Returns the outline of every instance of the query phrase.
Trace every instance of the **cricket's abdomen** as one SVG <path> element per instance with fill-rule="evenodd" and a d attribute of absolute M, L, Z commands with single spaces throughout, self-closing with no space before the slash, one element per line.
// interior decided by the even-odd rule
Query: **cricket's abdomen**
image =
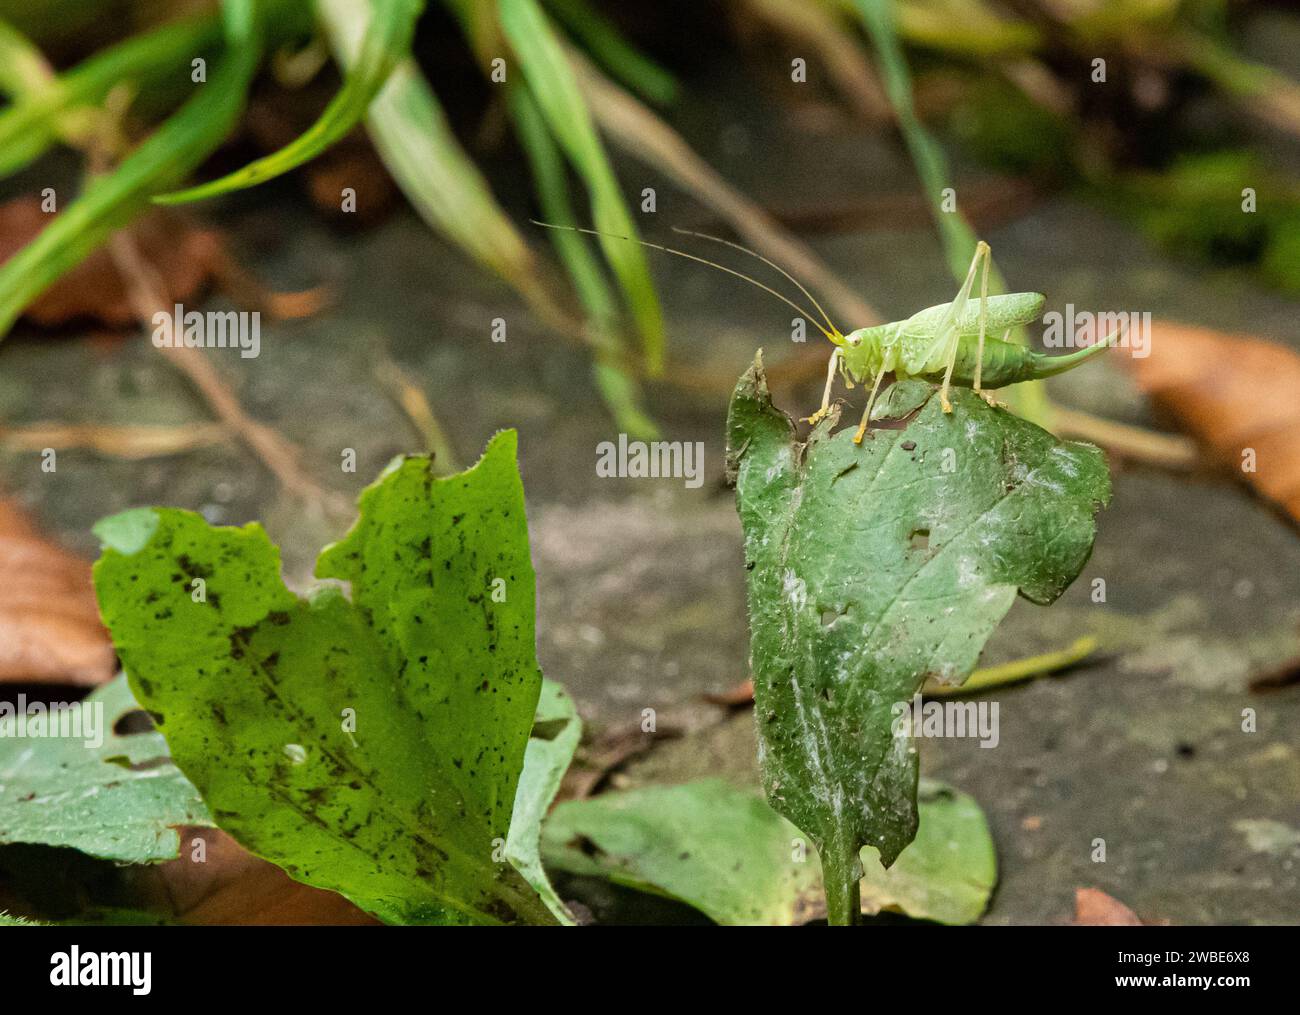
<path fill-rule="evenodd" d="M 983 367 L 980 375 L 981 387 L 992 389 L 1031 379 L 1036 374 L 1038 356 L 1031 350 L 1021 345 L 986 337 L 984 345 Z M 959 340 L 951 378 L 953 384 L 966 387 L 973 387 L 978 356 L 978 337 L 962 336 Z M 947 362 L 925 364 L 927 368 L 918 376 L 935 383 L 942 383 Z"/>
<path fill-rule="evenodd" d="M 1054 376 L 1073 369 L 1103 353 L 1115 344 L 1118 334 L 1113 332 L 1107 339 L 1063 355 L 1049 356 L 1017 344 L 986 338 L 984 345 L 983 367 L 980 378 L 982 388 L 994 389 L 1012 384 Z M 978 336 L 963 336 L 959 339 L 950 383 L 973 388 L 978 355 Z M 913 374 L 935 383 L 943 382 L 946 363 L 930 362 L 919 373 Z"/>

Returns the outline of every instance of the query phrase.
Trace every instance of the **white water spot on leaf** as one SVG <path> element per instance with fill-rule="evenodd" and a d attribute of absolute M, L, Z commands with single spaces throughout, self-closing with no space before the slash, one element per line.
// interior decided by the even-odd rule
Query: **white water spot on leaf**
<path fill-rule="evenodd" d="M 1057 467 L 1062 473 L 1071 478 L 1075 478 L 1080 474 L 1074 452 L 1062 446 L 1056 446 L 1051 449 L 1050 454 L 1055 461 Z"/>
<path fill-rule="evenodd" d="M 803 579 L 796 576 L 793 571 L 787 570 L 783 577 L 783 593 L 795 611 L 801 610 L 806 606 L 807 596 L 806 584 Z"/>
<path fill-rule="evenodd" d="M 303 746 L 296 744 L 286 744 L 284 748 L 284 753 L 293 765 L 300 765 L 306 762 L 307 758 L 307 751 Z"/>

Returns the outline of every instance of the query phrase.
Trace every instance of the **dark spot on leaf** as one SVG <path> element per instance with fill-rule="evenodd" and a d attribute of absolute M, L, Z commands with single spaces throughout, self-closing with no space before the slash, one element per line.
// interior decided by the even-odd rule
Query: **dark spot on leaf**
<path fill-rule="evenodd" d="M 171 760 L 166 754 L 132 764 L 125 756 L 115 756 L 106 760 L 123 768 L 133 771 L 144 771 L 165 766 L 171 764 Z"/>
<path fill-rule="evenodd" d="M 857 468 L 859 463 L 857 461 L 853 461 L 847 466 L 835 475 L 832 480 L 832 485 L 840 479 Z"/>
<path fill-rule="evenodd" d="M 182 554 L 176 560 L 184 575 L 191 578 L 201 578 L 206 579 L 212 576 L 212 567 L 193 561 L 187 554 Z"/>

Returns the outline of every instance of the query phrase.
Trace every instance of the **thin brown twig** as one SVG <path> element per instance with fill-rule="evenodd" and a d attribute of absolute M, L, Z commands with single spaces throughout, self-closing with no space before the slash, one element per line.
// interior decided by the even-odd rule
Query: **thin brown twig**
<path fill-rule="evenodd" d="M 1182 471 L 1194 469 L 1202 457 L 1195 442 L 1185 436 L 1161 433 L 1099 417 L 1085 412 L 1054 405 L 1049 420 L 1051 430 L 1059 436 L 1086 439 L 1132 460 L 1164 468 Z"/>
<path fill-rule="evenodd" d="M 379 342 L 375 345 L 373 373 L 390 397 L 405 414 L 431 455 L 435 474 L 448 475 L 461 471 L 456 454 L 447 435 L 420 386 L 413 380 L 387 352 Z"/>
<path fill-rule="evenodd" d="M 254 420 L 245 413 L 236 396 L 200 349 L 175 346 L 161 350 L 191 382 L 223 423 L 248 445 L 287 490 L 310 503 L 317 503 L 340 513 L 347 511 L 346 498 L 322 487 L 300 466 L 298 448 L 273 429 Z M 156 271 L 141 254 L 128 230 L 120 230 L 109 239 L 108 249 L 125 282 L 135 312 L 144 327 L 150 327 L 155 313 L 168 307 L 163 285 Z"/>
<path fill-rule="evenodd" d="M 54 422 L 40 422 L 19 427 L 0 427 L 0 446 L 17 451 L 75 448 L 89 449 L 106 456 L 135 460 L 178 454 L 226 442 L 231 436 L 221 425 L 215 423 L 184 426 L 65 424 Z"/>

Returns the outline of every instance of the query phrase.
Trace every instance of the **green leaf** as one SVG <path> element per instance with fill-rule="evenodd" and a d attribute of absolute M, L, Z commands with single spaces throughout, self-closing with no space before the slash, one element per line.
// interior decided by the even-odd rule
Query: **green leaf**
<path fill-rule="evenodd" d="M 279 553 L 259 525 L 213 529 L 193 512 L 154 508 L 154 526 L 142 546 L 138 513 L 96 527 L 106 544 L 94 574 L 101 610 L 138 698 L 152 712 L 177 764 L 201 792 L 218 824 L 246 846 L 305 883 L 336 891 L 388 923 L 554 923 L 538 896 L 503 858 L 511 811 L 542 682 L 535 658 L 534 584 L 513 430 L 495 436 L 479 463 L 462 474 L 436 479 L 427 456 L 399 458 L 360 497 L 360 517 L 346 538 L 322 551 L 315 573 L 351 582 L 351 601 L 335 586 L 320 587 L 305 601 L 286 589 L 280 577 Z"/>
<path fill-rule="evenodd" d="M 1098 448 L 1059 441 L 1042 429 L 988 404 L 966 388 L 952 391 L 953 413 L 944 414 L 931 386 L 917 380 L 894 385 L 885 395 L 878 414 L 910 418 L 904 429 L 878 429 L 859 447 L 850 428 L 833 435 L 838 412 L 815 427 L 806 446 L 795 443 L 795 426 L 771 403 L 760 357 L 738 383 L 730 406 L 728 468 L 734 479 L 744 533 L 757 725 L 765 790 L 772 805 L 815 840 L 827 867 L 828 894 L 851 891 L 859 848 L 873 845 L 888 866 L 915 835 L 917 761 L 906 737 L 892 735 L 894 706 L 911 700 L 927 676 L 958 684 L 971 672 L 987 639 L 1019 591 L 1034 603 L 1049 604 L 1067 587 L 1089 558 L 1095 531 L 1094 513 L 1109 499 L 1109 476 Z M 831 900 L 832 916 L 852 913 L 848 894 Z"/>
<path fill-rule="evenodd" d="M 626 297 L 639 331 L 650 372 L 661 371 L 664 354 L 664 328 L 662 314 L 641 246 L 631 242 L 638 234 L 560 39 L 535 0 L 497 0 L 501 26 L 521 66 L 527 86 L 546 123 L 589 190 L 595 228 L 609 235 L 598 238 L 600 245 Z"/>
<path fill-rule="evenodd" d="M 118 735 L 113 727 L 126 714 L 140 710 L 124 677 L 119 677 L 91 693 L 79 704 L 83 717 L 95 725 L 82 727 L 83 737 L 15 737 L 16 718 L 0 705 L 0 843 L 27 843 L 73 848 L 99 858 L 130 863 L 146 863 L 173 859 L 179 855 L 178 826 L 213 824 L 197 791 L 168 759 L 167 744 L 157 731 Z"/>
<path fill-rule="evenodd" d="M 573 701 L 559 684 L 544 679 L 537 708 L 532 736 L 528 742 L 514 803 L 506 845 L 506 857 L 538 893 L 551 911 L 561 923 L 572 925 L 574 921 L 551 884 L 542 866 L 540 848 L 543 820 L 556 795 L 581 739 L 582 724 Z"/>
<path fill-rule="evenodd" d="M 0 337 L 5 336 L 25 306 L 102 244 L 112 232 L 128 223 L 146 205 L 151 194 L 178 181 L 216 148 L 234 125 L 242 110 L 247 88 L 260 59 L 262 38 L 255 5 L 249 0 L 226 0 L 223 6 L 227 47 L 219 68 L 206 83 L 196 84 L 194 95 L 110 173 L 92 180 L 81 194 L 30 243 L 0 266 Z"/>
<path fill-rule="evenodd" d="M 349 69 L 343 86 L 313 125 L 291 143 L 278 151 L 219 179 L 184 190 L 154 197 L 155 204 L 176 204 L 204 199 L 263 183 L 311 160 L 342 138 L 363 119 L 369 106 L 396 66 L 408 57 L 416 23 L 424 7 L 424 0 L 373 0 L 373 15 L 356 60 Z"/>
<path fill-rule="evenodd" d="M 605 878 L 622 885 L 675 898 L 692 906 L 723 925 L 791 925 L 825 917 L 819 858 L 798 829 L 771 809 L 758 794 L 712 778 L 677 786 L 652 786 L 560 804 L 546 823 L 543 844 L 546 862 L 552 869 Z M 935 783 L 923 786 L 918 837 L 886 871 L 870 850 L 863 850 L 862 910 L 870 915 L 887 910 L 950 924 L 974 923 L 984 911 L 996 879 L 995 851 L 984 816 L 973 798 Z"/>

